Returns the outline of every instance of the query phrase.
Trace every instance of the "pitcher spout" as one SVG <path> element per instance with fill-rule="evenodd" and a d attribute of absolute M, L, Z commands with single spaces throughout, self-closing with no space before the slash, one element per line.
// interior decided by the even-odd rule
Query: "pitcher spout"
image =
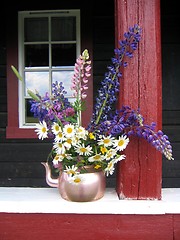
<path fill-rule="evenodd" d="M 51 175 L 51 170 L 47 162 L 41 162 L 41 164 L 45 167 L 46 173 L 46 183 L 51 187 L 57 188 L 58 186 L 58 178 L 53 178 Z"/>

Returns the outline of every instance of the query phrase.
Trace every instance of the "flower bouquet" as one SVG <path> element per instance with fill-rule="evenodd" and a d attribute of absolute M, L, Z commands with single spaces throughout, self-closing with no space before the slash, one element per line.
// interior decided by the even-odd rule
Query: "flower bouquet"
<path fill-rule="evenodd" d="M 110 66 L 108 66 L 100 87 L 92 116 L 87 128 L 83 127 L 81 121 L 81 113 L 85 107 L 88 85 L 88 80 L 91 75 L 91 61 L 89 58 L 89 54 L 86 48 L 77 59 L 74 68 L 74 74 L 72 78 L 72 93 L 75 101 L 70 101 L 66 96 L 66 92 L 61 80 L 52 84 L 52 93 L 46 93 L 44 97 L 28 89 L 28 93 L 31 97 L 31 111 L 39 121 L 35 130 L 39 139 L 49 138 L 53 140 L 52 146 L 52 150 L 49 155 L 47 161 L 53 163 L 53 168 L 59 171 L 65 171 L 70 176 L 70 180 L 76 182 L 82 181 L 78 177 L 81 173 L 86 172 L 86 166 L 91 166 L 95 169 L 102 169 L 107 177 L 114 173 L 116 164 L 127 157 L 123 152 L 128 145 L 131 136 L 133 135 L 146 140 L 169 160 L 173 160 L 172 151 L 172 147 L 168 138 L 161 130 L 156 130 L 156 123 L 146 124 L 145 120 L 141 114 L 139 109 L 135 110 L 123 105 L 121 109 L 113 110 L 117 100 L 120 88 L 120 80 L 122 76 L 122 68 L 128 67 L 128 62 L 132 57 L 138 46 L 141 36 L 141 28 L 137 25 L 133 25 L 124 35 L 124 39 L 119 42 L 119 47 L 114 50 L 114 57 L 112 57 Z"/>
<path fill-rule="evenodd" d="M 88 88 L 88 77 L 90 77 L 91 63 L 87 49 L 86 48 L 76 61 L 74 73 L 72 80 L 72 85 L 71 87 L 75 100 L 72 104 L 65 96 L 66 92 L 61 82 L 56 82 L 52 84 L 52 95 L 47 94 L 42 97 L 37 93 L 35 94 L 30 90 L 28 90 L 29 95 L 34 99 L 31 102 L 31 110 L 34 114 L 40 121 L 36 126 L 36 130 L 39 139 L 53 138 L 53 145 L 52 150 L 48 157 L 48 161 L 52 160 L 53 165 L 56 169 L 65 171 L 76 179 L 76 174 L 82 173 L 87 171 L 86 166 L 93 165 L 93 169 L 103 169 L 107 176 L 113 173 L 117 162 L 125 158 L 125 155 L 121 153 L 126 147 L 129 142 L 127 135 L 119 135 L 115 137 L 107 132 L 103 132 L 98 129 L 91 129 L 95 127 L 89 126 L 86 130 L 81 123 L 81 113 L 85 106 L 86 91 Z"/>

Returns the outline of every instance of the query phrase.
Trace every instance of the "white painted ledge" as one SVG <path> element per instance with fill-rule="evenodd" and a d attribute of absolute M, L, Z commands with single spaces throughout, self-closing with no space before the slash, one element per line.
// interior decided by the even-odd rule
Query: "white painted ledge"
<path fill-rule="evenodd" d="M 63 199 L 61 197 L 59 194 L 58 189 L 54 188 L 38 188 L 4 187 L 0 187 L 0 212 L 13 213 L 66 213 L 89 214 L 175 214 L 180 213 L 180 188 L 170 188 L 162 189 L 162 200 L 119 200 L 116 193 L 114 189 L 108 188 L 105 193 L 104 197 L 99 200 L 92 202 L 85 202 L 81 203 L 75 202 L 70 202 Z"/>

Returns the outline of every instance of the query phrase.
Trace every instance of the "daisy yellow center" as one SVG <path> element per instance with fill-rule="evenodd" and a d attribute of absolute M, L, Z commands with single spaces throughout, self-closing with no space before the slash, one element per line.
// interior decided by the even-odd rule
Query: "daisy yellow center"
<path fill-rule="evenodd" d="M 104 141 L 104 144 L 107 144 L 111 141 L 108 139 L 104 139 L 103 143 Z"/>
<path fill-rule="evenodd" d="M 81 179 L 79 178 L 75 178 L 74 181 L 76 183 L 80 183 L 81 181 Z"/>
<path fill-rule="evenodd" d="M 124 140 L 123 139 L 119 140 L 118 145 L 118 146 L 122 146 L 124 144 Z"/>
<path fill-rule="evenodd" d="M 100 159 L 100 155 L 96 155 L 95 157 L 94 155 L 94 159 L 98 161 Z"/>
<path fill-rule="evenodd" d="M 55 160 L 58 160 L 59 158 L 59 156 L 55 156 Z"/>
<path fill-rule="evenodd" d="M 110 168 L 112 167 L 112 163 L 111 161 L 108 165 L 109 169 Z"/>
<path fill-rule="evenodd" d="M 87 149 L 83 147 L 79 149 L 81 150 L 80 151 L 84 153 L 85 151 L 86 153 Z"/>
<path fill-rule="evenodd" d="M 59 131 L 59 126 L 57 124 L 55 127 L 56 132 L 57 131 Z"/>
<path fill-rule="evenodd" d="M 75 171 L 71 169 L 71 170 L 68 171 L 68 174 L 73 174 L 74 176 L 75 172 Z"/>
<path fill-rule="evenodd" d="M 42 129 L 43 134 L 44 133 L 46 132 L 46 128 L 44 126 Z"/>
<path fill-rule="evenodd" d="M 67 143 L 71 144 L 72 142 L 72 140 L 71 139 L 67 139 Z"/>
<path fill-rule="evenodd" d="M 58 144 L 59 148 L 62 148 L 62 144 L 60 143 Z"/>
<path fill-rule="evenodd" d="M 72 133 L 72 128 L 67 128 L 67 133 L 70 133 L 68 134 Z"/>
<path fill-rule="evenodd" d="M 112 153 L 110 152 L 109 151 L 107 155 L 109 158 L 112 157 Z"/>
<path fill-rule="evenodd" d="M 61 131 L 58 135 L 61 139 L 62 136 L 62 133 Z"/>

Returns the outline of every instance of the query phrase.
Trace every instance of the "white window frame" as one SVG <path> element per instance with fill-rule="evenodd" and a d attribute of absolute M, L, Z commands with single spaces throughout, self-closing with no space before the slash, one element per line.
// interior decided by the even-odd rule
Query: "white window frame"
<path fill-rule="evenodd" d="M 76 46 L 76 59 L 80 54 L 81 45 L 80 26 L 80 11 L 79 9 L 73 10 L 75 9 L 71 10 L 67 9 L 69 10 L 54 10 L 46 11 L 48 10 L 42 11 L 20 11 L 18 14 L 18 70 L 21 76 L 24 78 L 25 70 L 24 72 L 25 67 L 24 50 L 24 20 L 25 18 L 36 17 L 43 17 L 62 16 L 67 16 L 67 17 L 71 16 L 75 16 L 76 18 L 76 42 L 75 40 Z M 18 86 L 18 97 L 19 117 L 19 128 L 35 128 L 35 124 L 33 123 L 26 123 L 25 120 L 25 110 L 24 81 L 19 81 Z"/>

